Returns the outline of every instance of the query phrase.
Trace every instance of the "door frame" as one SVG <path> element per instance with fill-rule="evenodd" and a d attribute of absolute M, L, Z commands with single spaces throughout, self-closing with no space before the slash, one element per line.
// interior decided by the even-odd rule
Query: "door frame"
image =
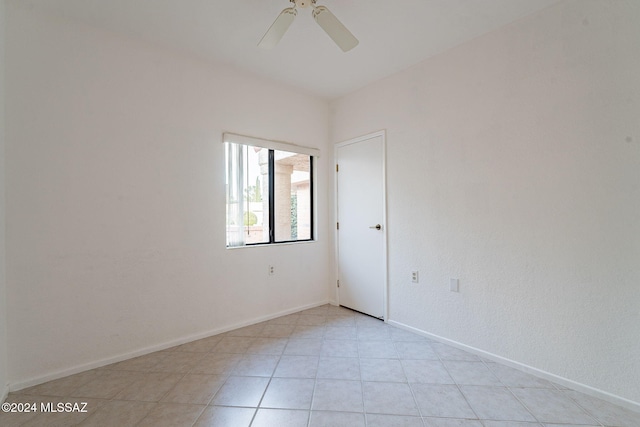
<path fill-rule="evenodd" d="M 386 129 L 378 131 L 340 142 L 334 144 L 334 165 L 338 165 L 338 152 L 339 148 L 349 145 L 359 143 L 373 138 L 382 137 L 382 193 L 383 204 L 382 208 L 383 240 L 383 257 L 384 261 L 383 266 L 383 320 L 386 324 L 389 318 L 388 293 L 388 250 L 387 239 L 388 235 L 387 230 L 387 193 L 386 170 Z M 339 216 L 338 195 L 338 171 L 334 170 L 334 223 L 335 225 L 334 230 L 335 278 L 336 287 L 335 290 L 335 300 L 340 306 L 340 294 L 338 285 L 338 281 L 340 276 L 339 255 L 339 241 L 337 225 Z"/>

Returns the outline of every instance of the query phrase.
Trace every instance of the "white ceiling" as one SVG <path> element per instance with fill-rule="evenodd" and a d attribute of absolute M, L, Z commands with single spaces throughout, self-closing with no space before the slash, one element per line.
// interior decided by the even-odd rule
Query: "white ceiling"
<path fill-rule="evenodd" d="M 361 42 L 351 52 L 343 53 L 313 20 L 310 9 L 302 9 L 278 46 L 272 50 L 264 50 L 257 47 L 258 42 L 282 9 L 290 5 L 289 0 L 8 0 L 21 7 L 43 8 L 103 28 L 127 34 L 193 53 L 208 60 L 225 64 L 289 84 L 322 97 L 335 98 L 418 63 L 427 58 L 556 3 L 561 0 L 318 0 L 318 4 L 327 6 L 351 31 Z"/>

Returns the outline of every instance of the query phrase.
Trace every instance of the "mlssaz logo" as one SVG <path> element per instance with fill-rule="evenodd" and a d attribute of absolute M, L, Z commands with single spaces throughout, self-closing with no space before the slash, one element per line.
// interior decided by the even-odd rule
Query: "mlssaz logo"
<path fill-rule="evenodd" d="M 60 402 L 55 404 L 52 402 L 42 402 L 41 405 L 40 412 L 46 412 L 50 413 L 63 412 L 68 413 L 72 412 L 79 413 L 87 413 L 87 402 L 77 402 L 73 403 L 69 402 Z"/>

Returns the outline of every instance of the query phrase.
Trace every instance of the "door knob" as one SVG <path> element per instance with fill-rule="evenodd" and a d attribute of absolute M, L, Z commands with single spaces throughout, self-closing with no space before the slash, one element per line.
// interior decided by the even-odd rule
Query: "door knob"
<path fill-rule="evenodd" d="M 381 230 L 382 226 L 379 224 L 378 224 L 374 226 L 371 226 L 368 228 L 372 229 Z"/>

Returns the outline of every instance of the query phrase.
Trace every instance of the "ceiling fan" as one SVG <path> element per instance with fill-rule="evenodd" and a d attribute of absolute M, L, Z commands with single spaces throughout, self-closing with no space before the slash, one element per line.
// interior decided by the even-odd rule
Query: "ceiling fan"
<path fill-rule="evenodd" d="M 316 6 L 316 0 L 290 0 L 294 5 L 283 10 L 279 15 L 258 44 L 259 47 L 269 49 L 274 48 L 281 39 L 293 21 L 297 14 L 297 8 L 303 8 L 312 7 L 312 14 L 315 20 L 320 26 L 345 53 L 357 46 L 359 42 L 353 35 L 335 16 L 329 9 L 324 6 Z"/>

